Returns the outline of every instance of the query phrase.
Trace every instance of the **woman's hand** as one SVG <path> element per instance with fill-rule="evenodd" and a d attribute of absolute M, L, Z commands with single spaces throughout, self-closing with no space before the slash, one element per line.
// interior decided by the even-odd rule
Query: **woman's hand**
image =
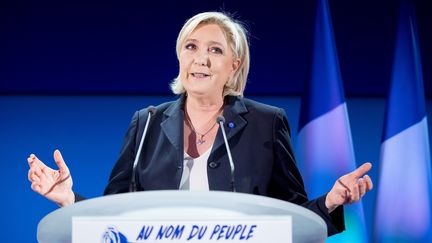
<path fill-rule="evenodd" d="M 27 160 L 30 167 L 28 174 L 28 178 L 31 183 L 31 188 L 36 192 L 55 202 L 56 203 L 61 206 L 66 206 L 75 202 L 75 197 L 72 188 L 73 184 L 69 169 L 65 163 L 59 150 L 54 150 L 54 159 L 58 167 L 58 170 L 54 170 L 47 166 L 32 153 Z"/>
<path fill-rule="evenodd" d="M 371 163 L 364 163 L 354 171 L 339 178 L 334 185 L 327 195 L 325 203 L 330 213 L 339 206 L 346 204 L 350 204 L 359 201 L 365 194 L 373 188 L 373 184 L 370 177 L 367 175 L 363 175 L 371 169 L 372 165 Z"/>

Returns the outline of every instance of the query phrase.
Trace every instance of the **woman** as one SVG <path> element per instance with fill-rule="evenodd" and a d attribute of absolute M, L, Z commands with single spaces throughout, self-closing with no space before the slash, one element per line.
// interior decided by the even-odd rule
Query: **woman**
<path fill-rule="evenodd" d="M 314 200 L 308 200 L 301 176 L 296 166 L 291 143 L 288 121 L 282 109 L 262 104 L 242 97 L 249 69 L 249 49 L 245 30 L 241 25 L 224 14 L 216 12 L 207 12 L 196 15 L 186 22 L 178 36 L 176 50 L 180 66 L 179 75 L 171 85 L 173 92 L 180 95 L 179 100 L 159 105 L 151 120 L 142 150 L 136 177 L 138 190 L 182 189 L 187 190 L 231 190 L 231 174 L 229 161 L 220 126 L 216 121 L 217 116 L 223 115 L 226 121 L 224 125 L 235 164 L 235 191 L 261 195 L 277 198 L 305 206 L 318 214 L 326 221 L 329 235 L 344 231 L 343 204 L 356 202 L 373 187 L 371 180 L 367 175 L 363 176 L 371 167 L 371 163 L 366 163 L 350 174 L 342 176 L 328 193 Z M 59 151 L 55 150 L 54 157 L 59 169 L 54 170 L 48 167 L 33 154 L 28 158 L 30 169 L 28 175 L 34 190 L 63 207 L 83 199 L 72 191 L 72 177 Z M 148 114 L 148 108 L 135 113 L 126 136 L 119 158 L 112 171 L 109 182 L 105 190 L 105 195 L 110 194 L 128 192 L 132 174 L 132 167 Z"/>

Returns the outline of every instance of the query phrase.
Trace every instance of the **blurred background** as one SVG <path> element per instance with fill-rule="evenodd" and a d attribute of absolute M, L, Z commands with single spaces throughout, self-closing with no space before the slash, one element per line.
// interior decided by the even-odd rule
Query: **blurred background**
<path fill-rule="evenodd" d="M 26 159 L 30 153 L 34 153 L 48 164 L 54 166 L 52 154 L 55 149 L 60 149 L 73 174 L 74 189 L 90 199 L 101 195 L 122 144 L 124 135 L 134 111 L 177 98 L 170 93 L 169 84 L 179 71 L 175 50 L 177 34 L 186 20 L 197 13 L 205 11 L 226 11 L 243 21 L 250 33 L 251 68 L 245 93 L 246 97 L 284 108 L 288 116 L 292 132 L 292 140 L 296 143 L 300 112 L 301 97 L 309 79 L 312 66 L 317 2 L 312 0 L 300 1 L 193 1 L 42 1 L 2 0 L 0 4 L 0 127 L 1 180 L 5 191 L 1 205 L 4 212 L 0 220 L 4 242 L 36 242 L 37 223 L 57 206 L 31 191 L 27 176 L 28 167 Z M 366 160 L 375 164 L 370 174 L 374 182 L 378 185 L 380 153 L 387 97 L 392 76 L 400 1 L 385 0 L 377 1 L 372 0 L 354 1 L 328 0 L 343 89 L 345 95 L 357 165 Z M 431 135 L 432 93 L 432 6 L 428 0 L 413 1 L 415 8 L 428 126 Z M 372 239 L 377 189 L 373 189 L 363 200 L 365 220 L 368 236 Z"/>

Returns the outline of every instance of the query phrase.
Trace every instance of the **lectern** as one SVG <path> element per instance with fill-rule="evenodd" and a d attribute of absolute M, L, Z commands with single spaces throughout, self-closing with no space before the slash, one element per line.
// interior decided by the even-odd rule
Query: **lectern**
<path fill-rule="evenodd" d="M 100 197 L 86 200 L 55 210 L 43 218 L 39 223 L 37 233 L 37 238 L 40 243 L 65 242 L 71 242 L 74 236 L 74 242 L 79 242 L 78 238 L 86 234 L 99 229 L 101 224 L 107 230 L 95 233 L 100 238 L 95 242 L 104 242 L 102 239 L 112 237 L 111 242 L 123 235 L 121 230 L 114 228 L 120 225 L 136 227 L 135 232 L 126 242 L 225 242 L 261 242 L 265 243 L 274 242 L 324 242 L 327 237 L 326 223 L 315 213 L 298 205 L 267 197 L 240 193 L 212 191 L 208 192 L 180 191 L 165 190 L 128 193 Z M 268 235 L 279 238 L 268 241 L 258 237 L 267 237 Z M 288 220 L 290 225 L 283 228 Z M 280 235 L 285 233 L 290 235 L 281 237 Z"/>

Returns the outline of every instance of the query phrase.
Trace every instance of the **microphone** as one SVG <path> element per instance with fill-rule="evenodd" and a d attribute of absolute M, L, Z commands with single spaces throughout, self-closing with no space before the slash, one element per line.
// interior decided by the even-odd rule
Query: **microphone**
<path fill-rule="evenodd" d="M 150 106 L 146 109 L 148 110 L 148 115 L 144 129 L 137 152 L 135 158 L 133 165 L 132 172 L 132 176 L 131 181 L 129 187 L 129 192 L 133 192 L 137 191 L 136 180 L 136 169 L 141 153 L 142 148 L 145 138 L 149 124 L 151 117 L 156 113 L 156 109 L 154 106 Z"/>
<path fill-rule="evenodd" d="M 226 135 L 225 128 L 224 129 L 225 118 L 221 115 L 217 117 L 217 124 L 218 122 L 222 131 L 223 136 L 225 145 L 227 152 L 229 160 L 231 172 L 231 188 L 232 192 L 236 192 L 235 185 L 235 175 L 234 177 L 235 168 L 231 154 L 231 152 Z"/>

